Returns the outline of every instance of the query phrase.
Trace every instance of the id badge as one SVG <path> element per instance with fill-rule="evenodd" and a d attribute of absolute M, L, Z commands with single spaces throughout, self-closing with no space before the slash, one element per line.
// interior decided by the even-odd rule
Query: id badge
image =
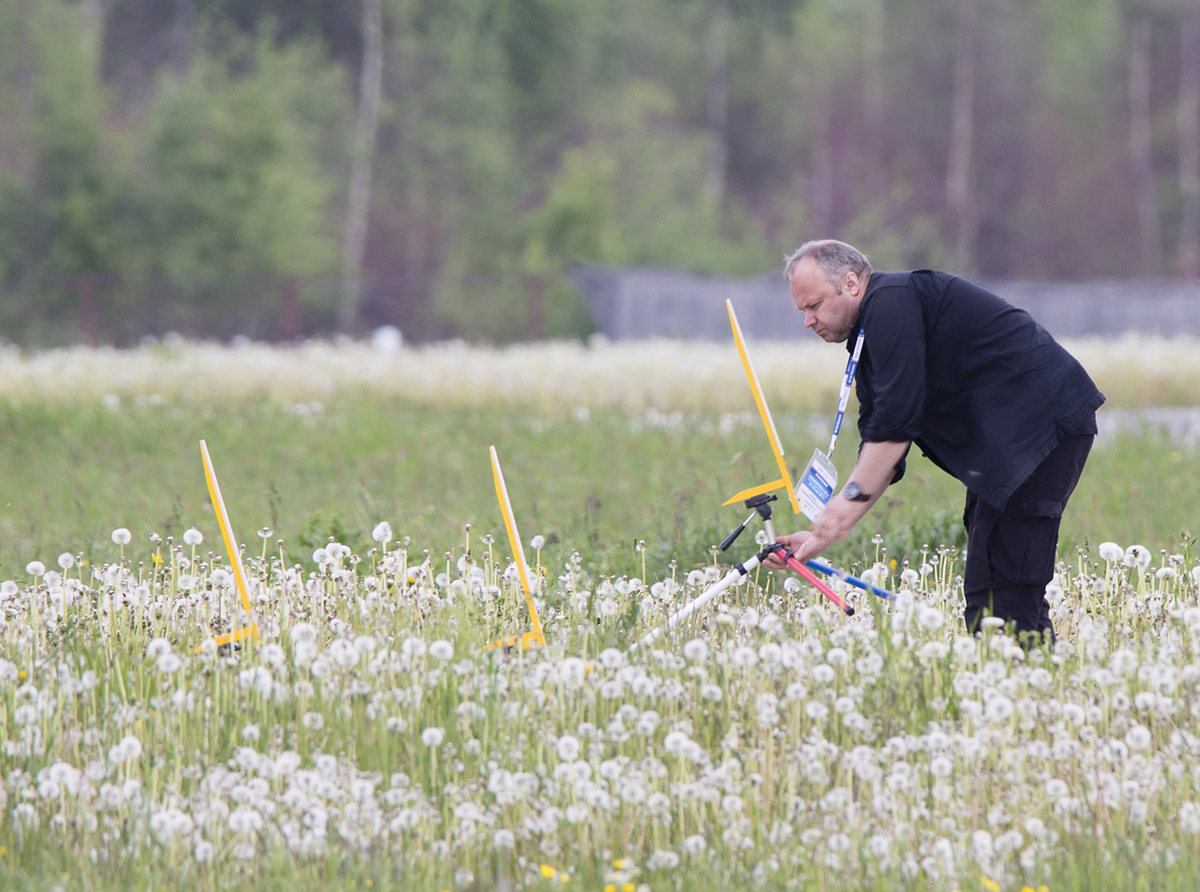
<path fill-rule="evenodd" d="M 795 489 L 795 494 L 803 513 L 813 522 L 819 518 L 836 489 L 838 477 L 836 469 L 830 459 L 818 449 L 815 449 L 812 457 L 805 468 Z"/>

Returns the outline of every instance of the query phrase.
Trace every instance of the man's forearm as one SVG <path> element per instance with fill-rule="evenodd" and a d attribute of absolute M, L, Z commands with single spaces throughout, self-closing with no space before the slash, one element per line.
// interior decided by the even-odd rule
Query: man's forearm
<path fill-rule="evenodd" d="M 813 527 L 812 534 L 796 551 L 796 555 L 802 562 L 814 557 L 830 545 L 846 536 L 881 496 L 893 478 L 896 467 L 909 448 L 909 442 L 870 442 L 864 444 L 854 469 L 846 485 L 855 484 L 864 498 L 856 501 L 847 498 L 843 492 L 833 497 Z"/>
<path fill-rule="evenodd" d="M 847 483 L 853 482 L 857 484 L 862 493 L 870 495 L 868 506 L 874 502 L 890 484 L 898 464 L 904 457 L 910 446 L 910 441 L 902 442 L 870 442 L 864 443 L 855 466 Z"/>

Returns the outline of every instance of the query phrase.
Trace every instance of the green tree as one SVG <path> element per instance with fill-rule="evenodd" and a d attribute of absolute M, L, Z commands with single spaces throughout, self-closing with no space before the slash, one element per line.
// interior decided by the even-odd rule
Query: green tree
<path fill-rule="evenodd" d="M 202 300 L 204 313 L 229 313 L 246 296 L 242 287 L 258 288 L 286 277 L 322 277 L 336 269 L 337 241 L 329 210 L 340 185 L 346 146 L 331 134 L 345 133 L 345 87 L 343 75 L 312 42 L 299 42 L 277 49 L 265 34 L 252 42 L 238 39 L 218 54 L 196 54 L 185 78 L 162 77 L 148 123 L 148 148 L 150 212 L 154 221 L 154 266 L 195 301 Z M 332 312 L 332 292 L 326 282 L 319 308 L 327 315 Z"/>

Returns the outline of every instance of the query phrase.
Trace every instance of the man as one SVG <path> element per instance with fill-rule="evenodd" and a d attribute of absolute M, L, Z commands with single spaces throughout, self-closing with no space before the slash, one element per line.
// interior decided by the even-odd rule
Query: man
<path fill-rule="evenodd" d="M 968 533 L 967 561 L 964 579 L 967 629 L 973 632 L 986 612 L 1013 623 L 1017 632 L 1055 636 L 1044 594 L 1052 578 L 1062 512 L 1079 479 L 1096 432 L 1095 411 L 1105 400 L 1080 364 L 1025 312 L 978 286 L 944 272 L 876 273 L 864 255 L 846 243 L 826 240 L 809 242 L 786 259 L 785 276 L 796 308 L 805 314 L 805 325 L 829 342 L 851 345 L 864 334 L 857 376 L 861 446 L 858 460 L 843 490 L 833 496 L 812 529 L 779 538 L 803 563 L 846 535 L 904 472 L 904 461 L 911 444 L 968 488 L 964 520 Z"/>

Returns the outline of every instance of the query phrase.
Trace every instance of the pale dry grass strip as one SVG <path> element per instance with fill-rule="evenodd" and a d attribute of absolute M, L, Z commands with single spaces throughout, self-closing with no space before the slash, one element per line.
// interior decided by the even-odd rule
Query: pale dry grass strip
<path fill-rule="evenodd" d="M 360 393 L 442 405 L 515 405 L 553 412 L 585 407 L 646 411 L 746 411 L 754 405 L 733 344 L 659 340 L 584 346 L 576 343 L 549 343 L 503 347 L 473 347 L 455 343 L 403 348 L 394 352 L 379 351 L 362 342 L 312 342 L 297 346 L 246 344 L 235 346 L 188 342 L 123 350 L 81 347 L 32 353 L 10 349 L 0 356 L 0 397 L 11 401 L 84 402 L 108 395 L 227 402 L 267 399 L 286 403 L 327 402 Z M 1110 407 L 1200 406 L 1200 339 L 1127 337 L 1115 340 L 1082 340 L 1067 343 L 1108 397 Z M 834 401 L 847 354 L 839 345 L 751 342 L 749 351 L 770 404 L 776 412 L 825 411 Z"/>

